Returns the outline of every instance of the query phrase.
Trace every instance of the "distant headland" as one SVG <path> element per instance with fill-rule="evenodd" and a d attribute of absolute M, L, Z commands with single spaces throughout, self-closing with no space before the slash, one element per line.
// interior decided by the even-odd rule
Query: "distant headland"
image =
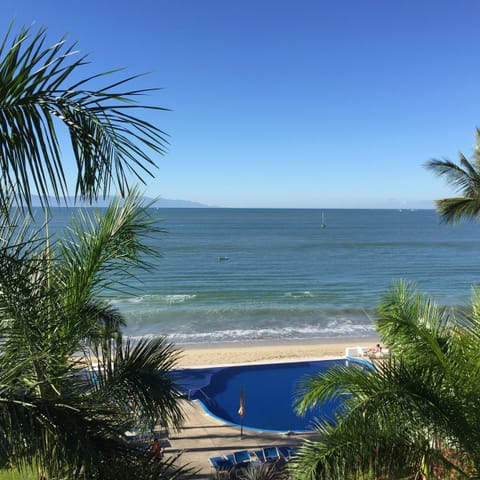
<path fill-rule="evenodd" d="M 146 203 L 152 202 L 152 207 L 159 208 L 215 208 L 215 207 L 197 202 L 185 200 L 161 198 L 155 198 L 145 197 Z M 82 207 L 86 206 L 103 207 L 108 206 L 111 200 L 115 197 L 111 196 L 109 197 L 99 199 L 92 205 L 88 204 L 87 202 L 75 201 L 74 197 L 66 197 L 66 201 L 59 205 L 54 197 L 48 197 L 49 206 L 61 207 L 70 206 Z M 35 207 L 39 207 L 42 205 L 38 196 L 33 195 L 32 198 L 32 205 Z"/>

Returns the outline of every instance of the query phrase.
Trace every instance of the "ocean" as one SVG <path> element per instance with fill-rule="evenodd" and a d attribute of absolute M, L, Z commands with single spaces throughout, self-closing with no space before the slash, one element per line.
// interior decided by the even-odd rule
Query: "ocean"
<path fill-rule="evenodd" d="M 464 222 L 453 227 L 441 224 L 434 210 L 262 209 L 170 208 L 153 211 L 168 233 L 151 240 L 161 256 L 150 271 L 140 273 L 139 278 L 124 293 L 110 292 L 106 298 L 125 315 L 127 323 L 125 334 L 133 338 L 145 336 L 166 336 L 177 344 L 203 344 L 259 340 L 272 341 L 291 339 L 342 339 L 370 337 L 375 333 L 372 321 L 376 305 L 394 280 L 409 280 L 441 305 L 460 306 L 470 302 L 472 285 L 480 284 L 480 223 Z M 56 229 L 65 224 L 70 213 L 64 209 L 54 209 L 52 226 Z"/>

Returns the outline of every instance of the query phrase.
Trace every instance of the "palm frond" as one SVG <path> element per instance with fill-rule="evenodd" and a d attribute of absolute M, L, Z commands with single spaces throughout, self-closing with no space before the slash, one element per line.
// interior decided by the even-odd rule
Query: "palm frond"
<path fill-rule="evenodd" d="M 9 458 L 17 468 L 30 463 L 33 459 L 40 460 L 43 466 L 52 471 L 60 469 L 66 465 L 85 466 L 85 459 L 92 459 L 94 464 L 99 460 L 98 456 L 106 455 L 113 450 L 118 454 L 125 448 L 124 444 L 121 419 L 116 418 L 115 411 L 103 404 L 94 403 L 93 398 L 64 395 L 60 399 L 40 397 L 32 392 L 18 389 L 18 381 L 6 376 L 3 368 L 0 380 L 0 428 L 5 437 L 5 444 L 12 453 Z M 15 371 L 21 374 L 21 369 L 17 367 Z"/>
<path fill-rule="evenodd" d="M 395 350 L 397 355 L 407 356 L 411 359 L 416 359 L 425 354 L 432 361 L 440 362 L 446 367 L 444 348 L 444 341 L 448 336 L 453 325 L 449 310 L 440 308 L 416 289 L 413 283 L 401 280 L 393 283 L 391 288 L 385 293 L 377 308 L 375 324 L 377 329 L 385 343 Z"/>
<path fill-rule="evenodd" d="M 111 289 L 119 288 L 141 268 L 146 269 L 150 267 L 146 257 L 159 256 L 159 252 L 150 247 L 147 241 L 150 236 L 166 232 L 157 226 L 148 204 L 144 204 L 138 192 L 134 188 L 122 202 L 118 199 L 113 201 L 103 214 L 83 211 L 74 221 L 71 228 L 64 238 L 57 242 L 58 256 L 57 268 L 55 275 L 64 290 L 66 300 L 71 303 L 71 307 L 77 308 L 89 302 L 96 293 L 106 288 Z"/>
<path fill-rule="evenodd" d="M 477 143 L 472 163 L 461 153 L 459 153 L 459 165 L 449 160 L 441 160 L 435 159 L 427 162 L 425 166 L 435 174 L 444 178 L 460 195 L 456 197 L 437 200 L 436 203 L 438 212 L 442 221 L 448 223 L 456 223 L 463 218 L 471 219 L 473 218 L 480 219 L 480 134 L 477 128 Z"/>
<path fill-rule="evenodd" d="M 124 402 L 133 403 L 136 407 L 137 415 L 150 422 L 157 423 L 164 427 L 170 427 L 177 428 L 182 424 L 184 416 L 183 412 L 178 401 L 181 396 L 175 377 L 172 373 L 180 353 L 174 346 L 163 338 L 158 338 L 147 340 L 143 339 L 133 344 L 128 340 L 118 346 L 113 359 L 100 356 L 99 380 L 101 387 L 99 394 L 113 398 L 117 398 Z"/>
<path fill-rule="evenodd" d="M 297 467 L 305 478 L 363 478 L 362 475 L 382 475 L 388 478 L 396 478 L 417 471 L 422 462 L 427 465 L 448 465 L 448 459 L 431 442 L 430 438 L 454 439 L 461 433 L 472 440 L 475 445 L 478 439 L 462 401 L 454 390 L 446 396 L 443 386 L 445 378 L 434 367 L 428 371 L 415 364 L 404 364 L 392 360 L 380 364 L 378 369 L 368 373 L 354 368 L 349 374 L 348 369 L 338 370 L 310 381 L 312 392 L 317 388 L 317 394 L 322 395 L 322 381 L 326 384 L 324 389 L 333 388 L 337 377 L 342 390 L 351 394 L 345 401 L 334 422 L 322 422 L 317 424 L 316 429 L 320 442 L 308 442 L 300 452 Z M 451 464 L 448 468 L 457 468 Z M 453 446 L 451 440 L 448 445 Z"/>
<path fill-rule="evenodd" d="M 446 223 L 457 223 L 463 219 L 480 219 L 480 199 L 478 196 L 474 198 L 470 197 L 456 197 L 436 200 L 436 207 L 442 221 Z"/>
<path fill-rule="evenodd" d="M 311 479 L 344 478 L 409 478 L 419 474 L 429 477 L 439 468 L 463 478 L 480 470 L 480 436 L 477 426 L 480 422 L 480 408 L 478 402 L 480 395 L 480 356 L 478 352 L 478 338 L 479 324 L 475 292 L 472 309 L 453 316 L 449 311 L 437 307 L 411 284 L 401 282 L 393 285 L 378 308 L 378 323 L 380 332 L 393 348 L 394 356 L 375 363 L 374 369 L 338 367 L 320 375 L 306 378 L 300 388 L 297 409 L 300 413 L 317 406 L 324 400 L 331 398 L 343 398 L 342 405 L 337 411 L 335 421 L 318 423 L 317 430 L 320 440 L 316 442 L 307 442 L 301 450 L 297 462 L 296 472 L 300 478 Z"/>
<path fill-rule="evenodd" d="M 472 167 L 467 161 L 462 164 L 464 168 L 449 160 L 432 159 L 424 165 L 437 175 L 445 178 L 447 182 L 455 187 L 460 192 L 470 191 L 472 184 L 472 175 L 474 172 Z M 462 156 L 465 161 L 466 159 Z"/>
<path fill-rule="evenodd" d="M 292 462 L 295 477 L 304 480 L 329 480 L 341 478 L 355 479 L 374 478 L 410 478 L 419 470 L 416 459 L 428 453 L 428 444 L 420 439 L 399 434 L 399 429 L 376 431 L 376 424 L 371 425 L 368 418 L 358 416 L 349 419 L 338 426 L 325 423 L 318 425 L 316 431 L 320 440 L 305 442 Z"/>
<path fill-rule="evenodd" d="M 64 39 L 50 46 L 46 46 L 46 29 L 33 33 L 27 27 L 10 40 L 11 28 L 3 40 L 0 55 L 0 161 L 2 168 L 2 180 L 5 186 L 13 190 L 18 204 L 24 202 L 31 207 L 32 193 L 38 193 L 44 205 L 48 204 L 48 196 L 51 192 L 58 202 L 68 192 L 57 129 L 59 124 L 68 130 L 77 170 L 75 195 L 92 201 L 100 195 L 107 195 L 112 185 L 116 185 L 123 196 L 129 191 L 128 177 L 131 172 L 141 181 L 144 174 L 150 175 L 155 165 L 149 154 L 163 154 L 167 145 L 166 134 L 156 126 L 129 113 L 132 109 L 161 111 L 165 108 L 138 104 L 136 98 L 150 93 L 148 89 L 118 90 L 136 80 L 139 76 L 133 76 L 96 89 L 88 88 L 101 78 L 116 72 L 108 72 L 88 77 L 80 81 L 72 81 L 86 62 L 86 56 L 73 60 L 75 44 L 67 48 Z M 0 202 L 6 200 L 0 190 Z"/>

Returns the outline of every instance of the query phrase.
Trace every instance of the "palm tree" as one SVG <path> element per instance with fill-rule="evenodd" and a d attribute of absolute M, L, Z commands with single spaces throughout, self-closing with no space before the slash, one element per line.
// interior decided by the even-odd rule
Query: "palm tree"
<path fill-rule="evenodd" d="M 0 45 L 0 211 L 5 212 L 9 200 L 7 192 L 13 192 L 17 204 L 31 205 L 32 193 L 38 193 L 44 205 L 48 205 L 48 195 L 52 194 L 58 203 L 69 192 L 64 168 L 65 156 L 59 141 L 59 134 L 64 128 L 71 143 L 71 152 L 76 168 L 75 196 L 94 201 L 99 195 L 107 195 L 113 184 L 123 197 L 129 189 L 129 175 L 143 182 L 142 175 L 150 175 L 155 165 L 149 154 L 162 154 L 167 143 L 166 136 L 159 128 L 135 115 L 135 110 L 166 110 L 160 107 L 138 105 L 137 99 L 151 90 L 126 89 L 138 76 L 121 79 L 99 87 L 101 79 L 116 72 L 99 73 L 79 80 L 79 72 L 86 64 L 86 55 L 72 61 L 75 45 L 67 47 L 64 39 L 46 47 L 46 29 L 41 29 L 35 33 L 26 28 L 12 38 L 12 25 Z"/>
<path fill-rule="evenodd" d="M 389 478 L 396 479 L 477 478 L 480 473 L 480 403 L 480 354 L 478 347 L 480 336 L 480 294 L 475 290 L 471 308 L 456 312 L 436 306 L 431 300 L 417 291 L 412 284 L 398 281 L 384 297 L 378 308 L 376 325 L 383 341 L 393 349 L 395 356 L 387 360 L 376 361 L 374 371 L 357 368 L 338 367 L 318 377 L 307 378 L 303 383 L 297 405 L 299 413 L 315 407 L 328 398 L 344 399 L 335 422 L 319 422 L 316 427 L 320 439 L 305 442 L 295 462 L 296 477 L 303 479 L 344 479 Z"/>
<path fill-rule="evenodd" d="M 0 225 L 0 406 L 0 456 L 13 468 L 37 467 L 48 478 L 110 478 L 141 478 L 140 469 L 156 478 L 172 467 L 171 461 L 154 467 L 137 444 L 128 441 L 125 433 L 141 421 L 147 424 L 159 423 L 165 427 L 176 428 L 184 420 L 172 372 L 178 353 L 174 346 L 163 339 L 143 340 L 134 345 L 122 338 L 123 317 L 101 298 L 106 289 L 121 288 L 139 265 L 148 268 L 145 257 L 153 252 L 146 242 L 148 236 L 161 231 L 154 223 L 151 212 L 134 190 L 122 203 L 114 201 L 103 215 L 93 211 L 82 213 L 65 234 L 54 242 L 17 210 Z"/>
<path fill-rule="evenodd" d="M 459 165 L 449 160 L 441 160 L 435 159 L 428 162 L 425 166 L 436 174 L 445 178 L 449 184 L 453 185 L 460 194 L 458 197 L 442 199 L 436 201 L 437 210 L 442 220 L 448 223 L 455 223 L 464 218 L 475 218 L 480 219 L 480 130 L 476 129 L 476 136 L 477 142 L 472 162 L 468 161 L 466 157 L 461 153 L 459 153 Z"/>
<path fill-rule="evenodd" d="M 178 353 L 173 345 L 162 339 L 132 343 L 122 338 L 123 317 L 101 298 L 107 288 L 122 288 L 137 267 L 149 267 L 144 258 L 153 252 L 147 247 L 146 237 L 159 232 L 136 192 L 130 189 L 130 177 L 141 181 L 144 174 L 150 175 L 155 165 L 150 154 L 164 154 L 167 137 L 160 129 L 136 115 L 135 110 L 162 111 L 160 107 L 139 105 L 136 101 L 150 90 L 127 88 L 138 76 L 112 81 L 103 87 L 100 82 L 114 72 L 106 72 L 79 79 L 80 70 L 86 65 L 86 56 L 71 61 L 75 45 L 68 47 L 63 40 L 46 47 L 46 29 L 33 32 L 28 27 L 12 38 L 12 25 L 0 45 L 0 338 L 0 458 L 15 469 L 38 468 L 44 478 L 158 478 L 172 471 L 174 460 L 151 463 L 124 434 L 139 421 L 176 428 L 183 418 L 175 385 L 170 373 Z M 28 214 L 13 207 L 25 204 L 31 213 L 32 194 L 39 194 L 43 207 L 48 208 L 50 194 L 59 203 L 68 192 L 63 155 L 59 139 L 62 129 L 67 133 L 76 167 L 75 197 L 92 201 L 108 194 L 114 185 L 126 201 L 113 203 L 104 215 L 83 213 L 64 237 L 54 242 L 48 232 L 48 216 L 45 226 L 37 229 Z"/>

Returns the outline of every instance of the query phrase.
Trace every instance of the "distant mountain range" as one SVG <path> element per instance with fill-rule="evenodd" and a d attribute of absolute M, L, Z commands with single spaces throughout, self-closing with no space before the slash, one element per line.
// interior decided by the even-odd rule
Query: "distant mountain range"
<path fill-rule="evenodd" d="M 145 197 L 145 203 L 154 202 L 152 206 L 158 208 L 212 208 L 211 206 L 196 202 L 186 200 L 170 199 L 163 198 L 155 199 L 149 197 Z M 108 197 L 105 199 L 101 198 L 92 206 L 99 207 L 106 207 L 114 197 Z M 91 206 L 85 202 L 74 202 L 74 197 L 67 197 L 67 201 L 68 205 L 83 206 Z M 42 206 L 38 196 L 32 196 L 32 201 L 34 207 Z M 51 206 L 57 206 L 57 202 L 53 197 L 49 197 L 49 202 Z M 63 203 L 58 206 L 65 206 Z"/>
<path fill-rule="evenodd" d="M 185 200 L 171 199 L 167 199 L 161 198 L 155 201 L 155 206 L 159 208 L 213 208 L 212 206 L 196 202 Z M 149 198 L 148 200 L 154 200 Z"/>

